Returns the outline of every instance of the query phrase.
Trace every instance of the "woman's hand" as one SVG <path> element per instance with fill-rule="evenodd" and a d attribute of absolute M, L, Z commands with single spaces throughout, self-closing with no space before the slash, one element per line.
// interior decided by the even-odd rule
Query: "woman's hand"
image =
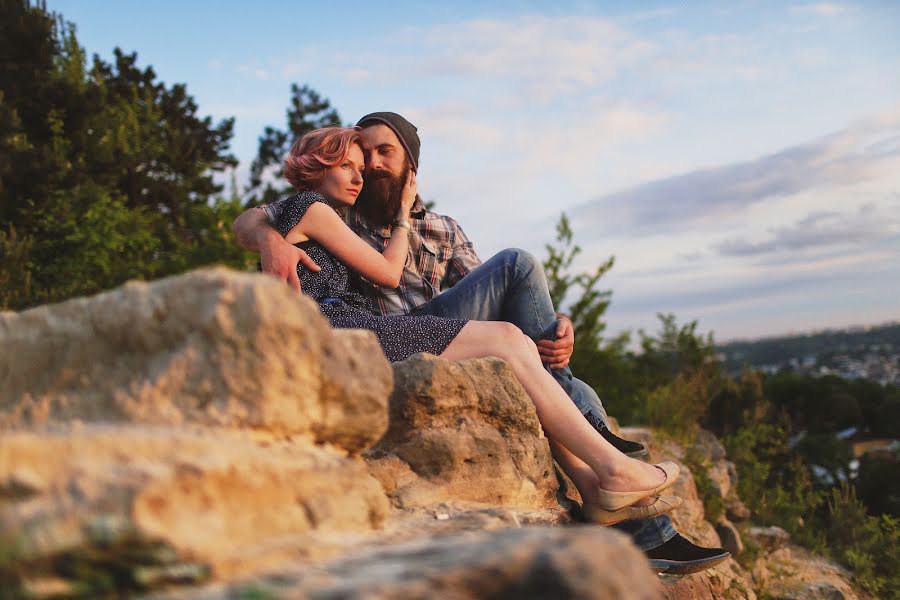
<path fill-rule="evenodd" d="M 408 221 L 411 209 L 417 195 L 416 172 L 410 169 L 403 189 L 400 208 L 396 217 L 398 221 Z"/>

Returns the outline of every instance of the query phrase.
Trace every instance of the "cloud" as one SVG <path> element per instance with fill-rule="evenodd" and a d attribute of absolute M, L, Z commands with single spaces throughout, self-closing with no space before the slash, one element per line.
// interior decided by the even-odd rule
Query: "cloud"
<path fill-rule="evenodd" d="M 270 79 L 270 75 L 269 71 L 261 67 L 242 64 L 237 66 L 237 72 L 242 75 L 263 81 Z"/>
<path fill-rule="evenodd" d="M 855 12 L 856 8 L 845 4 L 830 3 L 825 2 L 821 3 L 810 3 L 791 6 L 791 12 L 802 14 L 815 15 L 813 16 L 831 18 Z"/>
<path fill-rule="evenodd" d="M 791 226 L 772 228 L 770 238 L 759 242 L 753 242 L 743 238 L 728 239 L 713 245 L 712 249 L 724 256 L 752 256 L 786 251 L 795 252 L 824 247 L 872 242 L 892 234 L 900 223 L 898 216 L 878 211 L 873 203 L 864 205 L 855 213 L 842 213 L 831 211 L 814 212 Z"/>
<path fill-rule="evenodd" d="M 722 218 L 741 214 L 751 207 L 765 201 L 823 187 L 859 183 L 884 173 L 887 167 L 897 169 L 897 160 L 900 155 L 900 111 L 860 122 L 836 133 L 750 161 L 698 170 L 646 183 L 600 197 L 575 209 L 573 215 L 581 226 L 615 230 L 673 232 L 687 227 L 715 223 Z"/>
<path fill-rule="evenodd" d="M 337 72 L 350 84 L 390 83 L 410 79 L 478 82 L 485 87 L 501 81 L 506 91 L 515 90 L 513 96 L 539 102 L 545 102 L 596 86 L 609 80 L 650 53 L 653 45 L 636 37 L 611 20 L 594 17 L 568 17 L 522 16 L 508 19 L 481 19 L 437 25 L 426 29 L 409 30 L 409 35 L 400 34 L 397 39 L 416 39 L 415 52 L 402 42 L 384 51 L 366 56 L 366 69 L 362 70 L 351 60 Z"/>

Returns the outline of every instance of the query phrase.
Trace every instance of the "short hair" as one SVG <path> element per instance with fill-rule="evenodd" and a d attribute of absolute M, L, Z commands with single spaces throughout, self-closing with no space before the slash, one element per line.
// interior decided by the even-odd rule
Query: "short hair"
<path fill-rule="evenodd" d="M 314 130 L 305 134 L 293 144 L 289 154 L 284 161 L 284 176 L 299 191 L 306 191 L 316 189 L 323 180 L 327 169 L 340 163 L 347 155 L 352 144 L 361 145 L 361 139 L 357 129 L 338 127 L 327 127 Z"/>

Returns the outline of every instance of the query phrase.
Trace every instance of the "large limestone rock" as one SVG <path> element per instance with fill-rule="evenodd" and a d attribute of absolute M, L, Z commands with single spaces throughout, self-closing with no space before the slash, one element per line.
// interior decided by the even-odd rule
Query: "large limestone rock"
<path fill-rule="evenodd" d="M 755 562 L 752 569 L 755 584 L 766 597 L 787 600 L 856 600 L 867 595 L 858 593 L 850 583 L 850 574 L 844 569 L 822 557 L 813 555 L 809 551 L 794 545 L 787 545 L 771 552 L 763 553 Z"/>
<path fill-rule="evenodd" d="M 394 365 L 395 390 L 390 399 L 390 425 L 384 436 L 367 455 L 372 473 L 380 481 L 396 506 L 406 508 L 429 506 L 442 502 L 471 502 L 542 509 L 552 502 L 558 488 L 551 455 L 531 401 L 507 364 L 494 358 L 453 362 L 427 355 L 417 355 Z"/>
<path fill-rule="evenodd" d="M 253 597 L 290 598 L 394 599 L 425 600 L 436 598 L 451 600 L 473 600 L 486 598 L 527 600 L 562 599 L 596 599 L 641 600 L 660 597 L 655 581 L 642 554 L 622 535 L 605 528 L 585 527 L 575 529 L 534 527 L 462 534 L 432 540 L 422 539 L 388 548 L 377 547 L 312 568 L 274 574 L 248 583 L 154 596 L 156 600 L 204 600 Z"/>
<path fill-rule="evenodd" d="M 305 434 L 355 452 L 365 449 L 381 436 L 387 424 L 386 400 L 391 388 L 391 369 L 372 334 L 360 331 L 332 331 L 314 303 L 274 279 L 258 274 L 246 274 L 213 268 L 150 283 L 132 282 L 110 292 L 16 313 L 0 313 L 0 431 L 74 420 L 178 425 L 183 423 L 256 428 L 282 434 Z"/>
<path fill-rule="evenodd" d="M 365 533 L 383 524 L 390 508 L 379 483 L 370 477 L 360 459 L 344 456 L 328 447 L 316 447 L 303 440 L 286 441 L 257 433 L 193 427 L 125 426 L 91 425 L 50 432 L 4 432 L 0 446 L 0 543 L 26 573 L 59 556 L 75 557 L 122 544 L 136 548 L 164 545 L 180 560 L 211 567 L 217 576 L 229 575 L 300 554 L 314 559 L 334 554 L 328 542 L 328 534 Z"/>
<path fill-rule="evenodd" d="M 851 598 L 840 579 L 805 577 L 788 587 L 778 567 L 796 562 L 796 554 L 756 565 L 753 580 L 733 559 L 706 572 L 681 578 L 653 577 L 641 553 L 625 538 L 596 526 L 558 527 L 572 520 L 557 502 L 560 491 L 547 443 L 529 398 L 504 362 L 488 359 L 453 363 L 422 354 L 390 368 L 369 332 L 331 330 L 311 303 L 274 279 L 216 269 L 147 284 L 133 283 L 103 295 L 0 316 L 0 593 L 34 597 L 107 597 L 163 589 L 162 598 L 276 597 L 444 598 L 756 598 L 753 587 L 780 597 L 826 597 L 835 590 Z M 689 538 L 704 545 L 719 545 L 719 535 L 707 519 L 682 448 L 670 441 L 627 433 L 652 445 L 652 460 L 682 459 L 683 474 L 674 489 L 686 502 L 674 515 L 677 527 Z M 715 440 L 705 440 L 714 487 L 732 515 L 736 475 Z"/>

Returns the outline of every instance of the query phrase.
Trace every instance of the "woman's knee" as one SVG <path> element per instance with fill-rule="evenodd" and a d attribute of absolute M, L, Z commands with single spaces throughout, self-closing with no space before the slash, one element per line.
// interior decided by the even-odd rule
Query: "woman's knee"
<path fill-rule="evenodd" d="M 522 332 L 522 338 L 521 343 L 525 346 L 526 350 L 529 354 L 538 355 L 538 349 L 536 343 L 529 337 Z"/>
<path fill-rule="evenodd" d="M 511 323 L 500 321 L 490 322 L 489 329 L 487 336 L 494 351 L 494 354 L 503 359 L 508 360 L 521 353 L 525 347 L 522 338 L 526 337 L 518 327 Z"/>

